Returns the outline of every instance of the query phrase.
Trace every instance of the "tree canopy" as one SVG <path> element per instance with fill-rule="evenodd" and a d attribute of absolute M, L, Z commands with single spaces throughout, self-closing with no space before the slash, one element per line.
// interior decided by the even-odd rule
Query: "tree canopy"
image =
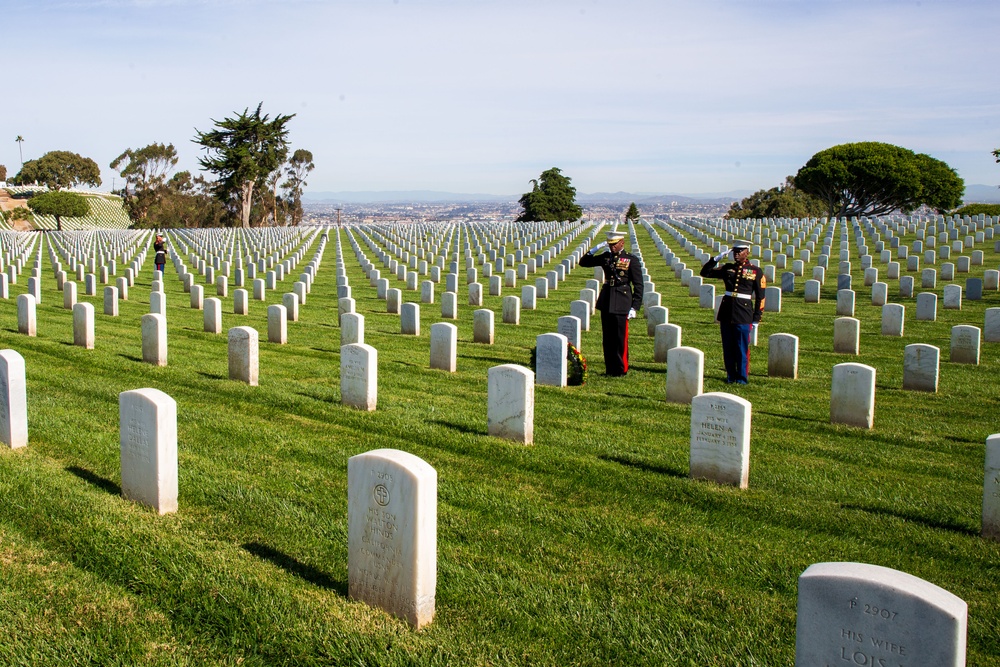
<path fill-rule="evenodd" d="M 291 208 L 291 221 L 294 226 L 300 224 L 303 216 L 303 210 L 301 201 L 303 190 L 307 184 L 305 179 L 315 166 L 312 153 L 305 149 L 297 149 L 288 161 L 285 169 L 286 181 L 281 185 L 288 193 L 286 198 Z"/>
<path fill-rule="evenodd" d="M 40 215 L 50 215 L 56 217 L 57 229 L 61 231 L 61 217 L 82 217 L 88 215 L 90 211 L 90 205 L 86 198 L 80 194 L 60 191 L 49 191 L 33 197 L 26 202 L 33 212 Z"/>
<path fill-rule="evenodd" d="M 162 196 L 167 173 L 178 163 L 178 157 L 174 146 L 155 143 L 139 149 L 127 149 L 110 163 L 110 167 L 118 171 L 125 181 L 122 193 L 123 202 L 132 220 L 143 227 L 147 221 L 150 210 Z"/>
<path fill-rule="evenodd" d="M 25 185 L 36 183 L 43 184 L 53 191 L 80 185 L 89 185 L 95 187 L 101 186 L 100 169 L 94 160 L 66 151 L 51 151 L 40 158 L 23 163 L 21 170 L 14 178 L 15 185 Z"/>
<path fill-rule="evenodd" d="M 804 192 L 796 187 L 794 177 L 789 176 L 783 185 L 766 190 L 760 190 L 737 203 L 733 203 L 726 217 L 734 219 L 761 218 L 805 218 L 821 216 L 827 211 L 822 201 Z"/>
<path fill-rule="evenodd" d="M 199 160 L 203 169 L 216 175 L 217 179 L 213 187 L 215 195 L 221 203 L 234 213 L 238 213 L 242 227 L 249 227 L 255 186 L 279 168 L 285 160 L 288 152 L 288 131 L 285 124 L 295 115 L 277 115 L 272 121 L 268 115 L 261 115 L 262 102 L 253 113 L 249 113 L 248 108 L 234 118 L 226 118 L 221 121 L 214 121 L 217 128 L 206 132 L 196 131 L 195 142 L 203 147 L 207 155 Z"/>
<path fill-rule="evenodd" d="M 7 169 L 5 165 L 0 165 L 0 181 L 6 181 L 7 175 Z"/>
<path fill-rule="evenodd" d="M 797 188 L 822 200 L 829 215 L 838 217 L 888 214 L 897 210 L 907 213 L 922 205 L 926 205 L 940 212 L 951 210 L 960 204 L 965 184 L 956 171 L 940 160 L 893 145 L 876 142 L 858 142 L 838 145 L 815 154 L 798 172 L 794 180 Z"/>
<path fill-rule="evenodd" d="M 576 189 L 570 185 L 570 178 L 562 175 L 559 168 L 553 167 L 543 172 L 538 180 L 532 179 L 533 188 L 519 199 L 519 204 L 523 207 L 523 211 L 516 221 L 555 221 L 578 220 L 582 215 L 582 208 L 575 203 Z"/>
<path fill-rule="evenodd" d="M 635 203 L 633 201 L 629 207 L 625 215 L 626 222 L 638 222 L 640 218 L 640 213 Z"/>

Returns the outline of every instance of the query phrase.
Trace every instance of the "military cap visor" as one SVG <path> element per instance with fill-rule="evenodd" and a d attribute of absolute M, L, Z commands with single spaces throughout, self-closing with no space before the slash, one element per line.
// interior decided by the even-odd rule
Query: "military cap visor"
<path fill-rule="evenodd" d="M 735 252 L 736 251 L 744 249 L 748 249 L 752 246 L 749 241 L 735 241 L 732 248 Z"/>
<path fill-rule="evenodd" d="M 620 232 L 614 231 L 606 232 L 606 239 L 609 244 L 616 243 L 624 239 L 624 234 Z"/>

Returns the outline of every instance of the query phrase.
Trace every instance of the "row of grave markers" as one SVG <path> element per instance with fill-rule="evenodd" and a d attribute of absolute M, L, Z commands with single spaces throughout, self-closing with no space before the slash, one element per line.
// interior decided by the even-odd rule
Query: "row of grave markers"
<path fill-rule="evenodd" d="M 900 571 L 863 563 L 816 563 L 800 575 L 796 629 L 796 666 L 809 667 L 843 660 L 857 665 L 960 666 L 965 664 L 968 607 L 963 600 L 929 582 Z M 425 461 L 401 450 L 380 449 L 353 456 L 348 461 L 348 595 L 400 618 L 418 629 L 432 622 L 435 613 L 437 568 L 437 471 Z M 159 390 L 147 388 L 123 392 L 119 395 L 122 496 L 151 507 L 161 514 L 178 511 L 177 402 Z M 723 394 L 704 394 L 692 403 L 691 476 L 745 487 L 748 466 L 750 406 L 744 399 Z M 23 358 L 11 349 L 0 351 L 0 432 L 10 446 L 17 437 L 27 444 Z M 513 414 L 495 410 L 493 396 L 503 396 L 503 404 L 517 403 L 517 393 L 531 394 L 530 371 L 513 365 L 490 368 L 490 432 L 508 429 L 512 420 L 530 419 L 530 414 Z M 1000 433 L 987 442 L 996 483 L 1000 477 Z M 992 511 L 1000 519 L 999 502 Z"/>

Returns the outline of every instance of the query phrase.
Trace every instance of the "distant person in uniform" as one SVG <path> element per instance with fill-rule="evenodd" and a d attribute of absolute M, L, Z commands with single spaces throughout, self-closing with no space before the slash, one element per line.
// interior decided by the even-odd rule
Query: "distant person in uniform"
<path fill-rule="evenodd" d="M 716 278 L 724 280 L 725 290 L 718 313 L 727 379 L 726 383 L 748 384 L 750 357 L 750 339 L 753 327 L 760 322 L 765 303 L 765 292 L 766 282 L 763 270 L 749 262 L 750 242 L 737 241 L 731 251 L 734 262 L 719 264 L 729 256 L 731 252 L 724 252 L 711 259 L 701 268 L 700 275 L 704 278 Z"/>
<path fill-rule="evenodd" d="M 154 259 L 155 269 L 163 273 L 165 266 L 166 259 L 165 244 L 164 238 L 161 234 L 157 234 L 154 243 L 153 247 L 155 254 Z"/>
<path fill-rule="evenodd" d="M 624 233 L 616 231 L 606 232 L 606 239 L 586 253 L 579 261 L 581 267 L 602 267 L 604 274 L 604 282 L 595 306 L 601 313 L 603 348 L 607 376 L 625 376 L 628 370 L 628 320 L 635 319 L 642 303 L 643 287 L 641 259 L 624 251 Z"/>

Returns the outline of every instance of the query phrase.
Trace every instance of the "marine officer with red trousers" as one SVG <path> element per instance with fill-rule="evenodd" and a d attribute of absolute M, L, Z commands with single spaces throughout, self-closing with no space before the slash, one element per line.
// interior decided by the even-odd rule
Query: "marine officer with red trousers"
<path fill-rule="evenodd" d="M 638 257 L 624 251 L 624 233 L 616 231 L 606 232 L 606 241 L 600 243 L 580 258 L 579 265 L 583 267 L 602 267 L 604 274 L 604 282 L 596 303 L 596 309 L 601 312 L 603 348 L 607 376 L 625 376 L 628 370 L 628 321 L 635 318 L 642 304 L 643 288 L 641 261 Z"/>
<path fill-rule="evenodd" d="M 726 289 L 718 313 L 727 378 L 726 383 L 748 384 L 750 357 L 750 340 L 752 328 L 760 322 L 765 303 L 766 282 L 763 270 L 749 262 L 750 243 L 746 241 L 736 241 L 731 251 L 734 262 L 719 264 L 730 255 L 729 250 L 707 261 L 700 271 L 701 277 L 722 279 Z"/>

